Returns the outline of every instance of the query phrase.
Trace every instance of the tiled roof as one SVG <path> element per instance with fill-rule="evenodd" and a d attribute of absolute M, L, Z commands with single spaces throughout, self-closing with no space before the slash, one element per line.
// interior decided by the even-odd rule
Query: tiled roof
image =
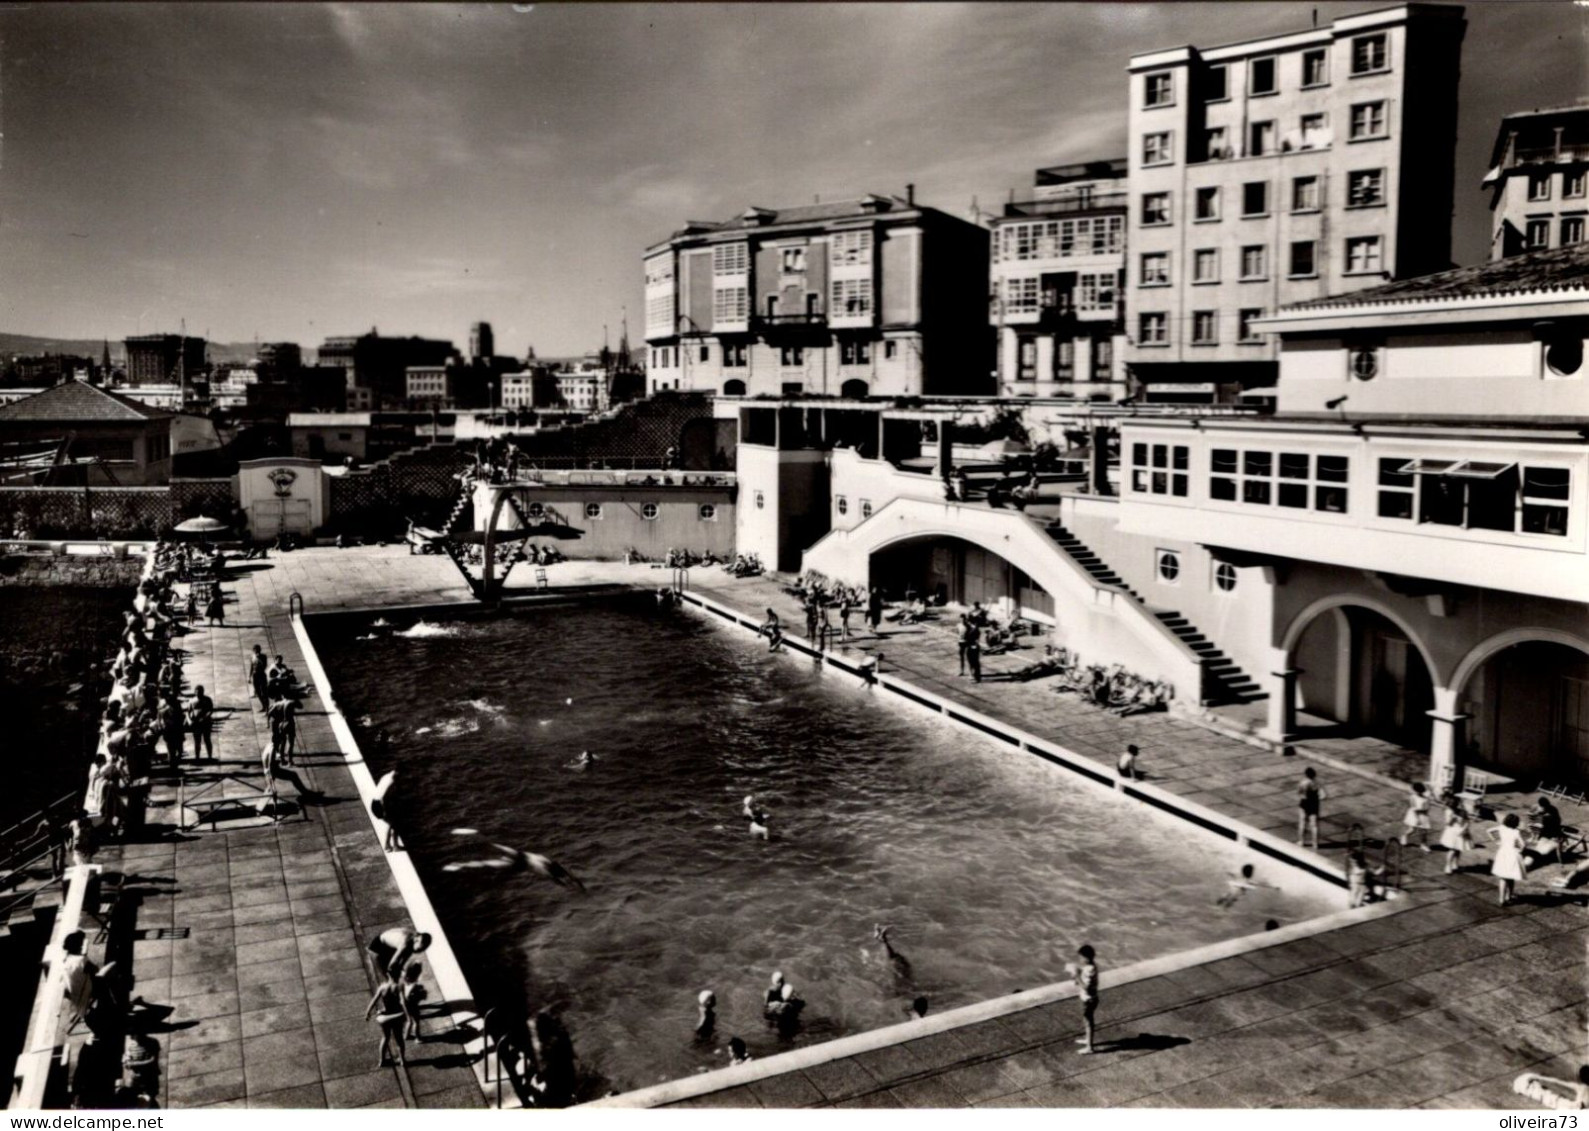
<path fill-rule="evenodd" d="M 111 422 L 165 419 L 174 415 L 168 411 L 147 406 L 122 395 L 73 379 L 0 408 L 0 422 L 36 421 L 41 422 Z"/>
<path fill-rule="evenodd" d="M 1485 296 L 1560 291 L 1589 287 L 1589 242 L 1568 247 L 1534 252 L 1476 266 L 1460 268 L 1434 274 L 1392 282 L 1376 287 L 1341 294 L 1289 307 L 1297 310 Z"/>

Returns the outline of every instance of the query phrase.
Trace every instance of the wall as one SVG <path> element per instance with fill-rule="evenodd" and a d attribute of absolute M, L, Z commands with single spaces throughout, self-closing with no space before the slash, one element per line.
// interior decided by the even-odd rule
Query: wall
<path fill-rule="evenodd" d="M 0 486 L 0 534 L 21 530 L 34 537 L 151 537 L 170 528 L 172 524 L 171 493 L 164 487 L 25 488 Z"/>
<path fill-rule="evenodd" d="M 726 488 L 640 487 L 548 485 L 527 490 L 522 497 L 529 515 L 528 503 L 539 503 L 552 520 L 564 523 L 580 532 L 579 538 L 534 538 L 533 543 L 552 545 L 569 558 L 614 560 L 622 558 L 627 550 L 637 550 L 650 561 L 662 560 L 669 548 L 731 557 L 735 553 L 736 509 L 734 491 Z M 474 527 L 481 530 L 488 515 L 489 488 L 477 488 Z M 499 519 L 498 530 L 518 529 L 521 525 L 509 506 Z M 586 516 L 587 503 L 601 506 L 600 518 Z M 647 504 L 656 505 L 656 518 L 646 519 L 641 510 Z M 703 520 L 700 510 L 703 504 L 715 508 L 715 517 Z"/>

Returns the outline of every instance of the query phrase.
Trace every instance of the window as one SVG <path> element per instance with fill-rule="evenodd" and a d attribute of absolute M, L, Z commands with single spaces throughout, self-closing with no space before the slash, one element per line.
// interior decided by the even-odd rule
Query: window
<path fill-rule="evenodd" d="M 1379 368 L 1379 351 L 1377 346 L 1369 345 L 1357 345 L 1348 349 L 1348 366 L 1351 376 L 1364 381 L 1370 380 L 1377 376 Z"/>
<path fill-rule="evenodd" d="M 754 504 L 756 509 L 765 509 L 765 495 L 763 491 L 758 490 L 754 492 Z"/>
<path fill-rule="evenodd" d="M 1217 249 L 1199 249 L 1194 252 L 1193 267 L 1193 283 L 1199 283 L 1219 282 L 1219 253 Z"/>
<path fill-rule="evenodd" d="M 1293 241 L 1290 245 L 1289 277 L 1314 277 L 1317 273 L 1315 257 L 1315 241 Z"/>
<path fill-rule="evenodd" d="M 598 520 L 603 517 L 603 511 L 602 504 L 594 502 L 584 504 L 584 514 L 587 519 Z"/>
<path fill-rule="evenodd" d="M 1385 33 L 1361 36 L 1353 39 L 1351 55 L 1351 74 L 1358 75 L 1378 72 L 1388 70 L 1387 39 Z"/>
<path fill-rule="evenodd" d="M 537 502 L 531 502 L 527 508 L 527 517 L 539 519 L 545 516 L 545 509 L 544 504 Z"/>
<path fill-rule="evenodd" d="M 837 232 L 832 238 L 830 245 L 830 258 L 833 265 L 871 264 L 872 235 L 871 231 Z"/>
<path fill-rule="evenodd" d="M 1229 96 L 1228 83 L 1228 72 L 1226 66 L 1213 66 L 1208 69 L 1204 77 L 1205 101 L 1213 102 L 1226 100 Z"/>
<path fill-rule="evenodd" d="M 1228 593 L 1235 589 L 1237 582 L 1237 571 L 1231 563 L 1221 562 L 1216 565 L 1214 573 L 1215 586 L 1219 591 Z"/>
<path fill-rule="evenodd" d="M 1168 253 L 1159 252 L 1155 253 L 1144 253 L 1141 257 L 1141 286 L 1169 285 L 1170 281 Z"/>
<path fill-rule="evenodd" d="M 1273 57 L 1251 60 L 1250 67 L 1249 95 L 1264 95 L 1276 93 L 1278 88 L 1276 74 L 1276 61 Z"/>
<path fill-rule="evenodd" d="M 710 361 L 710 347 L 707 345 L 702 345 L 699 349 L 699 361 L 704 363 Z"/>
<path fill-rule="evenodd" d="M 1403 474 L 1400 469 L 1409 463 L 1404 457 L 1378 459 L 1378 517 L 1411 520 L 1414 515 L 1414 491 L 1417 479 L 1411 474 Z"/>
<path fill-rule="evenodd" d="M 1522 510 L 1521 518 L 1522 532 L 1527 533 L 1565 536 L 1567 532 L 1568 511 L 1566 504 L 1570 497 L 1570 470 L 1565 468 L 1523 467 L 1521 484 Z"/>
<path fill-rule="evenodd" d="M 1346 273 L 1363 273 L 1378 272 L 1382 270 L 1381 240 L 1379 236 L 1349 237 L 1346 242 Z"/>
<path fill-rule="evenodd" d="M 802 367 L 805 363 L 803 346 L 795 346 L 785 345 L 780 348 L 780 365 L 786 367 Z"/>
<path fill-rule="evenodd" d="M 1241 280 L 1255 280 L 1267 278 L 1267 248 L 1262 245 L 1248 245 L 1241 248 Z"/>
<path fill-rule="evenodd" d="M 657 503 L 647 502 L 642 505 L 641 510 L 642 518 L 649 521 L 657 518 L 659 511 Z"/>
<path fill-rule="evenodd" d="M 1530 250 L 1543 249 L 1549 247 L 1549 234 L 1550 222 L 1548 218 L 1543 217 L 1529 218 L 1525 224 L 1524 234 L 1525 238 L 1525 247 Z"/>
<path fill-rule="evenodd" d="M 1219 500 L 1266 506 L 1271 505 L 1300 510 L 1311 509 L 1329 513 L 1345 513 L 1347 500 L 1348 457 L 1312 454 L 1301 452 L 1276 453 L 1260 450 L 1247 450 L 1239 453 L 1234 449 L 1213 449 L 1210 454 L 1210 497 Z"/>
<path fill-rule="evenodd" d="M 1586 194 L 1586 172 L 1582 170 L 1563 172 L 1563 190 L 1562 197 L 1567 198 L 1583 198 Z"/>
<path fill-rule="evenodd" d="M 1193 312 L 1193 322 L 1192 345 L 1212 345 L 1218 342 L 1216 315 L 1214 311 L 1202 310 Z"/>
<path fill-rule="evenodd" d="M 1309 212 L 1316 211 L 1320 208 L 1319 180 L 1318 176 L 1300 176 L 1293 179 L 1292 212 Z"/>
<path fill-rule="evenodd" d="M 1000 226 L 994 245 L 997 261 L 1045 259 L 1118 252 L 1123 248 L 1123 218 L 1119 216 L 1100 216 L 1054 221 L 1038 221 Z"/>
<path fill-rule="evenodd" d="M 1034 313 L 1040 309 L 1041 295 L 1040 279 L 1034 275 L 1029 277 L 1011 278 L 1005 280 L 1004 308 L 1006 313 Z"/>
<path fill-rule="evenodd" d="M 1321 113 L 1302 115 L 1300 119 L 1300 148 L 1306 150 L 1320 147 L 1329 144 L 1326 115 Z"/>
<path fill-rule="evenodd" d="M 1530 174 L 1528 178 L 1527 197 L 1528 201 L 1547 201 L 1551 199 L 1552 174 L 1547 173 Z"/>
<path fill-rule="evenodd" d="M 806 249 L 802 247 L 792 247 L 781 249 L 781 268 L 783 274 L 796 274 L 803 273 L 806 268 Z"/>
<path fill-rule="evenodd" d="M 1161 225 L 1170 223 L 1169 207 L 1170 201 L 1168 192 L 1144 193 L 1141 199 L 1141 224 L 1146 225 Z"/>
<path fill-rule="evenodd" d="M 1208 128 L 1204 132 L 1204 148 L 1208 159 L 1213 160 L 1226 159 L 1230 157 L 1227 128 L 1222 126 Z"/>
<path fill-rule="evenodd" d="M 1570 325 L 1548 337 L 1544 345 L 1544 360 L 1551 373 L 1558 376 L 1571 376 L 1577 373 L 1582 366 L 1584 351 L 1584 342 L 1581 331 L 1575 330 Z"/>
<path fill-rule="evenodd" d="M 844 278 L 831 280 L 831 312 L 836 315 L 870 315 L 872 311 L 872 290 L 870 278 Z"/>
<path fill-rule="evenodd" d="M 1165 584 L 1176 584 L 1178 578 L 1181 571 L 1181 563 L 1178 553 L 1172 550 L 1160 549 L 1156 551 L 1156 567 L 1159 578 Z"/>
<path fill-rule="evenodd" d="M 1171 133 L 1167 131 L 1152 133 L 1144 135 L 1143 164 L 1148 165 L 1166 164 L 1172 160 Z"/>
<path fill-rule="evenodd" d="M 1186 498 L 1189 487 L 1189 447 L 1181 445 L 1134 443 L 1132 447 L 1132 464 L 1131 479 L 1132 489 L 1137 492 Z"/>
<path fill-rule="evenodd" d="M 1195 190 L 1194 216 L 1197 221 L 1217 221 L 1220 217 L 1220 191 L 1218 187 L 1203 187 Z"/>
<path fill-rule="evenodd" d="M 1350 120 L 1350 139 L 1355 140 L 1386 137 L 1386 117 L 1384 100 L 1352 105 Z"/>
<path fill-rule="evenodd" d="M 745 275 L 748 270 L 748 247 L 745 243 L 717 244 L 713 250 L 713 275 Z"/>
<path fill-rule="evenodd" d="M 1146 346 L 1167 344 L 1167 315 L 1163 312 L 1142 312 L 1139 316 L 1139 325 L 1138 344 Z"/>
<path fill-rule="evenodd" d="M 1109 311 L 1115 307 L 1117 299 L 1116 290 L 1116 275 L 1113 271 L 1101 273 L 1083 273 L 1078 275 L 1075 293 L 1075 299 L 1077 310 L 1086 312 Z"/>
<path fill-rule="evenodd" d="M 1383 187 L 1383 169 L 1370 169 L 1350 171 L 1348 175 L 1348 207 L 1382 206 L 1385 202 Z"/>
<path fill-rule="evenodd" d="M 1096 379 L 1108 379 L 1112 371 L 1113 343 L 1111 339 L 1096 339 L 1093 344 L 1093 374 Z"/>
<path fill-rule="evenodd" d="M 1585 217 L 1581 216 L 1562 217 L 1560 231 L 1560 246 L 1567 246 L 1584 241 Z"/>
<path fill-rule="evenodd" d="M 1250 217 L 1267 215 L 1269 211 L 1269 182 L 1248 182 L 1243 185 L 1242 194 L 1242 213 L 1244 217 Z"/>
<path fill-rule="evenodd" d="M 863 519 L 868 519 L 872 516 L 873 510 L 873 506 L 870 500 L 862 499 L 860 502 L 860 508 Z"/>
<path fill-rule="evenodd" d="M 704 503 L 699 505 L 698 514 L 700 521 L 716 521 L 717 515 L 717 509 L 715 504 Z"/>
<path fill-rule="evenodd" d="M 1171 105 L 1174 101 L 1173 74 L 1166 72 L 1145 75 L 1145 92 L 1144 105 L 1150 108 Z"/>
<path fill-rule="evenodd" d="M 1253 121 L 1249 125 L 1247 156 L 1261 156 L 1275 152 L 1275 121 Z"/>
<path fill-rule="evenodd" d="M 1302 86 L 1307 87 L 1323 85 L 1328 82 L 1328 57 L 1326 49 L 1304 51 L 1302 59 Z"/>
<path fill-rule="evenodd" d="M 722 363 L 724 367 L 738 368 L 747 366 L 747 347 L 743 344 L 727 344 L 722 347 Z"/>
<path fill-rule="evenodd" d="M 1254 328 L 1253 323 L 1263 315 L 1263 310 L 1259 308 L 1248 308 L 1239 310 L 1238 317 L 1238 340 L 1245 343 L 1263 342 L 1263 334 Z"/>
<path fill-rule="evenodd" d="M 747 321 L 749 308 L 748 291 L 746 287 L 716 287 L 713 293 L 713 318 L 715 324 L 728 324 L 743 323 Z"/>
<path fill-rule="evenodd" d="M 869 364 L 871 360 L 871 343 L 864 341 L 845 340 L 840 343 L 841 365 L 852 365 Z"/>
<path fill-rule="evenodd" d="M 848 501 L 846 496 L 840 495 L 835 497 L 835 504 L 838 515 L 846 515 L 848 512 Z"/>
<path fill-rule="evenodd" d="M 894 340 L 889 340 L 884 342 L 884 356 L 885 360 L 894 360 L 897 356 L 897 349 L 898 343 Z"/>

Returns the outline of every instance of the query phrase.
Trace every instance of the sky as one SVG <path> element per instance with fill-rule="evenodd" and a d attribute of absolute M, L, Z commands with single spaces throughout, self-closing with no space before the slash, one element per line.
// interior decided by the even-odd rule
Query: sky
<path fill-rule="evenodd" d="M 1039 166 L 1124 154 L 1128 55 L 1188 43 L 1206 47 L 1300 28 L 1385 4 L 1370 3 L 328 5 L 312 4 L 9 4 L 0 8 L 0 331 L 93 339 L 186 328 L 219 341 L 319 341 L 366 330 L 467 340 L 471 321 L 493 323 L 499 354 L 573 355 L 601 344 L 604 324 L 616 346 L 625 306 L 633 342 L 643 335 L 641 252 L 691 219 L 721 220 L 745 210 L 916 189 L 918 201 L 963 216 L 974 198 L 994 209 Z M 1453 258 L 1466 265 L 1486 256 L 1488 199 L 1479 186 L 1501 114 L 1589 96 L 1589 3 L 1494 1 L 1466 4 Z"/>

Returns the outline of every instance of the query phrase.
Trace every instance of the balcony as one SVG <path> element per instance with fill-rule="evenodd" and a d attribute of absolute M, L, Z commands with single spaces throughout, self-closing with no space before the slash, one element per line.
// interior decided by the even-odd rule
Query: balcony
<path fill-rule="evenodd" d="M 1050 198 L 1033 198 L 1008 201 L 1003 212 L 1006 217 L 1027 217 L 1085 213 L 1126 212 L 1128 207 L 1128 193 L 1122 191 Z"/>
<path fill-rule="evenodd" d="M 757 315 L 753 321 L 754 330 L 761 333 L 794 330 L 824 330 L 828 324 L 828 315 L 822 312 L 805 312 L 803 313 L 773 314 Z"/>
<path fill-rule="evenodd" d="M 1589 142 L 1575 144 L 1565 143 L 1560 146 L 1517 147 L 1512 150 L 1502 168 L 1514 168 L 1519 166 L 1565 164 L 1583 162 L 1589 162 Z"/>

